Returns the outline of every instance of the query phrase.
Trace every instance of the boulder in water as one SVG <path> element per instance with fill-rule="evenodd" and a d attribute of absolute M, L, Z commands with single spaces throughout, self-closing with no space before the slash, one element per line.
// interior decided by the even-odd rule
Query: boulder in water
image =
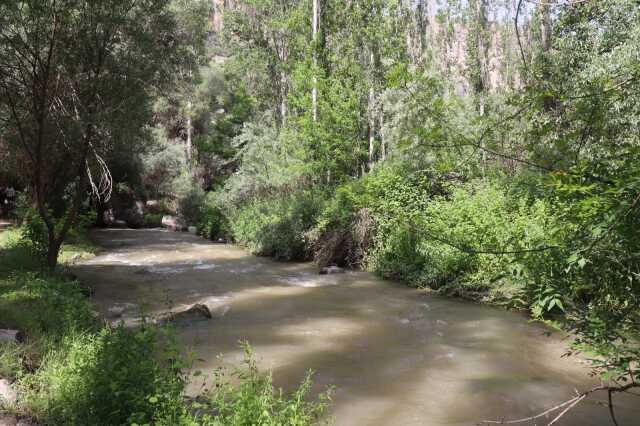
<path fill-rule="evenodd" d="M 167 215 L 163 216 L 163 217 L 161 222 L 163 227 L 167 228 L 173 231 L 181 231 L 186 230 L 186 227 L 183 222 L 179 219 L 173 216 Z"/>
<path fill-rule="evenodd" d="M 346 272 L 345 269 L 334 265 L 330 266 L 322 267 L 319 273 L 322 275 L 337 274 Z"/>
<path fill-rule="evenodd" d="M 184 310 L 177 312 L 171 312 L 163 314 L 156 318 L 156 322 L 161 324 L 171 322 L 193 322 L 207 320 L 212 318 L 211 312 L 207 306 L 203 304 L 196 304 Z"/>

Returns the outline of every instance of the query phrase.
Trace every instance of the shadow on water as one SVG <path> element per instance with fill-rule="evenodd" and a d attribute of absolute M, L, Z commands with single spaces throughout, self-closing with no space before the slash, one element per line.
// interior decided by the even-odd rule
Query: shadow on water
<path fill-rule="evenodd" d="M 565 345 L 558 337 L 546 338 L 542 327 L 531 324 L 523 316 L 498 309 L 424 294 L 396 283 L 381 280 L 365 271 L 320 277 L 312 264 L 279 263 L 249 255 L 238 247 L 209 243 L 193 235 L 155 230 L 110 230 L 96 232 L 95 239 L 104 249 L 99 257 L 74 267 L 79 277 L 94 287 L 97 306 L 106 317 L 113 317 L 113 306 L 145 305 L 151 314 L 166 310 L 168 305 L 182 307 L 205 302 L 214 313 L 214 320 L 177 327 L 183 342 L 194 349 L 200 361 L 195 367 L 206 372 L 224 363 L 237 364 L 243 357 L 237 341 L 246 340 L 254 347 L 260 367 L 272 369 L 275 384 L 289 390 L 296 386 L 309 368 L 315 371 L 314 394 L 333 384 L 336 388 L 331 411 L 337 425 L 472 425 L 483 419 L 526 417 L 571 397 L 574 390 L 591 386 L 584 367 L 574 361 L 561 358 Z M 568 425 L 600 425 L 609 423 L 608 410 L 594 398 L 575 409 L 561 424 Z M 617 400 L 620 424 L 636 424 L 640 409 L 628 395 Z M 138 312 L 133 309 L 123 312 L 123 319 L 134 319 Z"/>

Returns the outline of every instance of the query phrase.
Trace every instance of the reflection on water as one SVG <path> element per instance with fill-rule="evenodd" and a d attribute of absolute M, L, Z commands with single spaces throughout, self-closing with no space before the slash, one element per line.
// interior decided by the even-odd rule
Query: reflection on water
<path fill-rule="evenodd" d="M 192 235 L 154 230 L 106 230 L 94 234 L 105 253 L 76 267 L 79 277 L 95 286 L 95 298 L 101 312 L 108 318 L 133 322 L 141 309 L 153 313 L 197 303 L 209 305 L 214 319 L 178 327 L 178 332 L 185 345 L 196 350 L 199 370 L 210 370 L 223 363 L 238 363 L 243 357 L 237 341 L 248 340 L 254 348 L 260 365 L 273 370 L 275 384 L 291 390 L 310 368 L 316 372 L 314 393 L 332 384 L 336 388 L 331 413 L 337 425 L 473 425 L 484 419 L 516 418 L 532 415 L 571 397 L 575 389 L 591 387 L 584 365 L 561 357 L 566 344 L 557 337 L 544 337 L 544 329 L 515 313 L 434 296 L 360 272 L 320 276 L 312 264 L 279 263 L 251 256 L 235 246 L 210 244 Z M 564 419 L 563 425 L 601 425 L 610 423 L 607 409 L 601 402 L 602 394 L 584 402 Z M 621 425 L 639 425 L 640 404 L 625 394 L 616 400 L 617 415 Z"/>

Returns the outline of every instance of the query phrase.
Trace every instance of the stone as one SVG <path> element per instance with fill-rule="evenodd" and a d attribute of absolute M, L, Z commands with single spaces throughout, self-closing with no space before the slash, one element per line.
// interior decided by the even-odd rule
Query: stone
<path fill-rule="evenodd" d="M 158 200 L 147 200 L 145 204 L 145 208 L 148 212 L 153 213 L 161 213 L 162 207 L 162 206 Z"/>
<path fill-rule="evenodd" d="M 10 405 L 10 406 L 15 404 L 17 400 L 17 393 L 11 385 L 8 380 L 4 379 L 0 379 L 0 405 Z"/>
<path fill-rule="evenodd" d="M 320 273 L 322 275 L 336 274 L 345 273 L 345 269 L 334 265 L 330 266 L 329 266 L 321 268 Z"/>
<path fill-rule="evenodd" d="M 170 312 L 162 314 L 155 319 L 156 323 L 164 324 L 170 322 L 192 322 L 208 320 L 212 318 L 211 312 L 207 306 L 203 304 L 196 304 L 182 311 L 176 312 Z"/>
<path fill-rule="evenodd" d="M 140 201 L 135 201 L 133 206 L 125 210 L 124 215 L 124 219 L 128 224 L 130 226 L 134 228 L 141 228 L 144 224 L 144 203 Z"/>
<path fill-rule="evenodd" d="M 191 235 L 192 234 L 196 235 L 197 233 L 197 228 L 194 226 L 190 226 L 188 227 L 188 231 Z"/>
<path fill-rule="evenodd" d="M 170 230 L 175 231 L 185 231 L 189 229 L 187 227 L 181 219 L 169 215 L 165 215 L 162 219 L 162 226 Z"/>
<path fill-rule="evenodd" d="M 162 226 L 169 229 L 173 231 L 177 231 L 178 222 L 176 218 L 172 216 L 168 215 L 166 215 L 162 217 L 162 221 L 161 222 Z"/>
<path fill-rule="evenodd" d="M 114 228 L 128 228 L 128 225 L 126 221 L 118 219 L 113 221 L 110 226 Z"/>
<path fill-rule="evenodd" d="M 131 303 L 117 303 L 108 309 L 109 314 L 111 317 L 118 318 L 122 317 L 125 312 L 130 312 L 128 313 L 134 312 L 139 310 L 138 305 Z"/>
<path fill-rule="evenodd" d="M 23 340 L 21 332 L 17 330 L 7 329 L 0 329 L 0 342 L 10 342 L 19 343 Z"/>
<path fill-rule="evenodd" d="M 116 221 L 113 209 L 108 209 L 103 212 L 103 223 L 107 226 L 113 226 L 114 222 Z"/>

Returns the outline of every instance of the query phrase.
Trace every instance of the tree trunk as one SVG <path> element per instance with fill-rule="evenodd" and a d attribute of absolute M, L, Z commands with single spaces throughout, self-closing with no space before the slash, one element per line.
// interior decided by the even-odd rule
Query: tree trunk
<path fill-rule="evenodd" d="M 312 99 L 312 113 L 313 121 L 316 122 L 317 120 L 317 102 L 318 90 L 317 86 L 318 84 L 316 72 L 317 73 L 318 60 L 317 59 L 317 48 L 319 28 L 320 23 L 319 20 L 319 0 L 313 0 L 312 15 L 312 38 L 313 60 L 313 76 Z"/>
<path fill-rule="evenodd" d="M 49 239 L 46 257 L 46 262 L 47 268 L 51 271 L 55 270 L 58 260 L 60 249 L 62 244 L 60 240 L 55 238 L 52 240 L 50 237 Z"/>
<path fill-rule="evenodd" d="M 384 113 L 382 109 L 383 108 L 380 108 L 379 115 L 379 128 L 381 143 L 380 157 L 382 161 L 386 161 L 386 143 L 384 131 Z"/>
<path fill-rule="evenodd" d="M 191 169 L 192 155 L 192 120 L 191 115 L 192 103 L 190 99 L 187 103 L 187 132 L 186 149 L 186 153 L 187 161 L 189 169 Z"/>
<path fill-rule="evenodd" d="M 287 90 L 286 86 L 287 82 L 287 78 L 285 73 L 283 70 L 280 74 L 280 99 L 281 103 L 280 107 L 281 125 L 283 128 L 286 124 L 287 118 Z"/>
<path fill-rule="evenodd" d="M 374 153 L 375 131 L 375 113 L 374 108 L 375 95 L 372 80 L 369 90 L 368 100 L 369 118 L 369 122 L 368 137 L 369 141 L 368 152 L 368 169 L 372 170 L 374 166 Z M 373 53 L 370 58 L 373 59 Z"/>
<path fill-rule="evenodd" d="M 550 49 L 551 43 L 551 33 L 552 29 L 551 26 L 550 5 L 547 3 L 551 3 L 554 0 L 548 0 L 548 1 L 539 5 L 540 10 L 541 36 L 541 47 L 542 51 L 546 53 Z"/>

